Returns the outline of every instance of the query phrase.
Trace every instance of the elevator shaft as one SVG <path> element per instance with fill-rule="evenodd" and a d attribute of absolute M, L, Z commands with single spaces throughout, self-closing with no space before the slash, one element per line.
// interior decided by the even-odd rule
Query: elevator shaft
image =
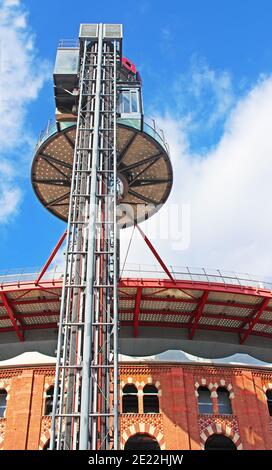
<path fill-rule="evenodd" d="M 50 448 L 68 450 L 76 449 L 87 450 L 118 449 L 118 304 L 117 295 L 119 248 L 117 222 L 117 109 L 117 73 L 121 59 L 121 48 L 120 39 L 106 38 L 104 25 L 97 25 L 97 38 L 80 38 L 80 67 L 78 113 L 69 210 L 65 264 L 58 339 L 56 375 L 52 416 L 52 428 Z"/>

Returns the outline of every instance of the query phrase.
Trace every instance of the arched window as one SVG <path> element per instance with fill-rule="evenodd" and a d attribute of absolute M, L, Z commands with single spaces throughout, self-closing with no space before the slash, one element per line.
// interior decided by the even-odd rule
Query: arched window
<path fill-rule="evenodd" d="M 46 451 L 49 450 L 50 446 L 50 440 L 48 440 L 44 446 L 43 449 L 44 450 Z"/>
<path fill-rule="evenodd" d="M 231 439 L 221 434 L 214 434 L 210 436 L 209 437 L 205 444 L 205 450 L 218 450 L 216 451 L 223 450 L 237 450 L 236 446 L 235 445 Z"/>
<path fill-rule="evenodd" d="M 199 414 L 213 414 L 213 404 L 211 398 L 210 390 L 206 387 L 200 386 L 198 389 L 198 404 Z"/>
<path fill-rule="evenodd" d="M 228 415 L 232 414 L 232 408 L 231 401 L 229 396 L 229 392 L 226 388 L 222 387 L 220 387 L 217 389 L 218 401 L 218 406 L 219 414 L 228 414 Z"/>
<path fill-rule="evenodd" d="M 267 403 L 270 416 L 272 416 L 272 390 L 268 390 L 266 391 Z"/>
<path fill-rule="evenodd" d="M 0 418 L 4 418 L 5 416 L 7 401 L 7 394 L 6 390 L 0 390 Z"/>
<path fill-rule="evenodd" d="M 52 385 L 46 392 L 45 406 L 45 410 L 44 415 L 48 415 L 47 416 L 52 414 L 53 402 L 54 391 L 54 387 Z"/>
<path fill-rule="evenodd" d="M 143 389 L 143 394 L 144 392 L 143 399 L 143 405 L 144 413 L 158 413 L 160 412 L 159 405 L 158 391 L 156 387 L 155 386 L 151 384 L 147 384 Z"/>
<path fill-rule="evenodd" d="M 147 434 L 135 434 L 128 439 L 125 445 L 125 450 L 160 450 L 160 446 L 155 438 Z"/>
<path fill-rule="evenodd" d="M 122 412 L 125 413 L 138 413 L 138 391 L 135 385 L 133 384 L 128 384 L 123 387 L 122 406 Z"/>

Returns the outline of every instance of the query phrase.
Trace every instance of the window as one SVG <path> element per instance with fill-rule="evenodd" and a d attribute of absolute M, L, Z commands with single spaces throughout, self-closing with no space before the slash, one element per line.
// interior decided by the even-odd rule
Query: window
<path fill-rule="evenodd" d="M 218 401 L 218 406 L 219 414 L 228 414 L 228 415 L 232 414 L 232 407 L 231 402 L 229 396 L 229 392 L 226 388 L 220 387 L 217 389 Z"/>
<path fill-rule="evenodd" d="M 48 440 L 44 446 L 43 449 L 45 451 L 49 450 L 50 446 L 50 440 Z"/>
<path fill-rule="evenodd" d="M 206 387 L 202 387 L 202 386 L 198 388 L 198 404 L 199 414 L 213 414 L 213 404 L 211 399 L 210 390 Z"/>
<path fill-rule="evenodd" d="M 125 413 L 138 413 L 138 391 L 135 385 L 133 384 L 128 384 L 123 387 L 122 405 L 122 412 Z"/>
<path fill-rule="evenodd" d="M 118 103 L 118 112 L 122 114 L 136 113 L 140 113 L 139 96 L 139 91 L 136 89 L 124 89 L 120 91 L 120 93 Z"/>
<path fill-rule="evenodd" d="M 153 385 L 149 384 L 146 384 L 143 390 L 144 395 L 143 396 L 143 405 L 144 413 L 159 413 L 159 403 L 158 392 L 157 388 Z"/>
<path fill-rule="evenodd" d="M 46 394 L 45 405 L 45 413 L 43 414 L 47 415 L 47 416 L 52 414 L 53 402 L 54 391 L 54 387 L 52 386 L 47 390 Z"/>
<path fill-rule="evenodd" d="M 270 416 L 272 416 L 272 390 L 267 390 L 266 395 L 267 399 L 267 403 Z"/>
<path fill-rule="evenodd" d="M 0 418 L 4 418 L 5 416 L 6 408 L 7 396 L 7 392 L 4 390 L 0 390 Z"/>
<path fill-rule="evenodd" d="M 210 436 L 209 437 L 205 444 L 205 450 L 219 450 L 217 451 L 224 450 L 237 450 L 237 449 L 235 445 L 231 439 L 221 434 L 214 434 Z"/>
<path fill-rule="evenodd" d="M 155 438 L 147 434 L 135 434 L 128 439 L 125 445 L 125 450 L 160 450 L 160 446 Z"/>

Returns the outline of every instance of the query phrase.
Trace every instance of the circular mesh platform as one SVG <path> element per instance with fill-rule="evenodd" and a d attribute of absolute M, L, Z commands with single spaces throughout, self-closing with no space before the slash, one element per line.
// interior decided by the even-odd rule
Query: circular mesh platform
<path fill-rule="evenodd" d="M 167 150 L 160 137 L 155 131 L 149 128 L 149 134 L 123 124 L 118 124 L 117 136 L 118 168 L 119 183 L 122 188 L 122 196 L 119 200 L 119 205 L 122 209 L 119 213 L 119 225 L 124 226 L 129 226 L 136 222 L 138 223 L 148 218 L 159 210 L 161 206 L 167 199 L 171 191 L 173 179 L 172 168 Z M 72 125 L 59 132 L 53 132 L 41 142 L 37 149 L 32 166 L 32 182 L 36 195 L 45 207 L 52 213 L 66 222 L 68 218 L 69 203 L 76 129 L 76 125 Z"/>

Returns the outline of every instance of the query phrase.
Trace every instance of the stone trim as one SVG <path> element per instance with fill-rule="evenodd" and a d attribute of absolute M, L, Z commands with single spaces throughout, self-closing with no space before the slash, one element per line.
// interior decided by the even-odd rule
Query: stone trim
<path fill-rule="evenodd" d="M 152 425 L 145 423 L 138 423 L 136 424 L 131 426 L 124 431 L 123 432 L 121 436 L 121 440 L 120 445 L 121 449 L 124 450 L 125 445 L 128 439 L 134 435 L 137 434 L 147 434 L 153 437 L 157 440 L 161 450 L 165 450 L 166 449 L 166 445 L 165 440 L 163 434 Z"/>
<path fill-rule="evenodd" d="M 223 379 L 220 379 L 218 384 L 217 382 L 214 383 L 208 381 L 211 379 L 202 378 L 195 382 L 195 395 L 198 399 L 199 394 L 198 393 L 198 388 L 201 386 L 207 387 L 210 390 L 211 394 L 211 398 L 216 398 L 218 397 L 217 390 L 219 387 L 223 387 L 229 391 L 229 397 L 231 400 L 235 397 L 232 384 L 225 381 L 227 380 Z"/>
<path fill-rule="evenodd" d="M 243 447 L 240 436 L 238 433 L 233 431 L 231 427 L 222 423 L 215 423 L 217 424 L 212 424 L 208 426 L 205 430 L 201 432 L 200 436 L 201 444 L 201 449 L 204 450 L 205 448 L 205 444 L 209 436 L 210 436 L 214 434 L 222 434 L 231 439 L 235 445 L 238 451 L 243 449 Z"/>

